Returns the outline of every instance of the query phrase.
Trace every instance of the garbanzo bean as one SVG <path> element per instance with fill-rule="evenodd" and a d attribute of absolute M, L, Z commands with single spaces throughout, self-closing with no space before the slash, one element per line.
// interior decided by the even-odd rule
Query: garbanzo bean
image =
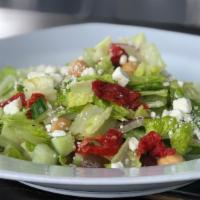
<path fill-rule="evenodd" d="M 51 131 L 60 130 L 66 130 L 70 127 L 71 123 L 71 120 L 68 119 L 63 117 L 60 117 L 58 120 L 52 123 Z"/>
<path fill-rule="evenodd" d="M 138 64 L 135 62 L 128 62 L 122 65 L 122 67 L 123 71 L 127 73 L 129 76 L 133 74 L 137 68 Z"/>
<path fill-rule="evenodd" d="M 158 165 L 166 165 L 173 164 L 177 164 L 184 161 L 183 157 L 181 155 L 177 154 L 173 155 L 170 155 L 159 159 L 158 161 Z"/>
<path fill-rule="evenodd" d="M 85 70 L 87 66 L 86 63 L 82 60 L 76 60 L 74 61 L 70 64 L 68 73 L 71 75 L 75 76 L 76 77 L 80 77 L 82 72 L 84 71 L 84 68 Z"/>

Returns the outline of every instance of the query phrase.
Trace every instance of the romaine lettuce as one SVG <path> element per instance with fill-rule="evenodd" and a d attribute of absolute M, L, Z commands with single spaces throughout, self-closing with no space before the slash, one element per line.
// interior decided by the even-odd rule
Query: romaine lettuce
<path fill-rule="evenodd" d="M 21 144 L 22 143 L 26 141 L 34 144 L 43 143 L 48 143 L 49 141 L 49 137 L 42 126 L 42 125 L 37 122 L 36 121 L 27 119 L 26 115 L 23 113 L 18 113 L 14 115 L 4 115 L 1 119 L 1 123 L 3 124 L 1 134 L 3 136 L 8 140 L 17 145 L 20 146 Z"/>
<path fill-rule="evenodd" d="M 189 123 L 184 123 L 178 126 L 174 131 L 174 132 L 171 137 L 171 146 L 176 149 L 176 150 L 179 154 L 184 155 L 190 150 L 190 146 L 192 142 L 192 135 L 193 129 L 191 124 Z"/>
<path fill-rule="evenodd" d="M 70 131 L 74 134 L 81 134 L 85 137 L 93 136 L 99 133 L 98 131 L 109 118 L 111 114 L 112 110 L 112 107 L 109 107 L 104 110 L 104 109 L 99 107 L 95 105 L 87 105 L 76 117 L 72 124 L 70 128 Z"/>
<path fill-rule="evenodd" d="M 24 86 L 24 90 L 27 97 L 28 98 L 30 98 L 33 92 L 34 93 L 40 93 L 44 94 L 47 99 L 47 100 L 51 101 L 55 101 L 56 99 L 57 92 L 56 91 L 54 88 L 54 83 L 53 79 L 47 76 L 40 76 L 42 77 L 37 77 L 29 79 L 25 79 L 23 84 Z"/>

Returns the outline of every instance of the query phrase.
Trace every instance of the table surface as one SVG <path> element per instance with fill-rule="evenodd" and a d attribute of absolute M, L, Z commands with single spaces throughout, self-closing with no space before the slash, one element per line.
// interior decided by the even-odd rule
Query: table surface
<path fill-rule="evenodd" d="M 115 0 L 109 1 L 103 0 L 99 1 L 85 0 L 78 0 L 73 3 L 70 1 L 59 0 L 57 4 L 52 0 L 48 0 L 48 5 L 46 0 L 41 1 L 37 0 L 22 0 L 18 1 L 10 0 L 0 0 L 0 39 L 21 34 L 30 32 L 36 30 L 50 27 L 83 22 L 104 22 L 147 26 L 170 30 L 185 32 L 200 35 L 200 1 L 196 0 L 170 0 L 166 1 L 162 0 L 157 1 L 153 0 L 140 0 L 123 0 L 125 1 Z M 50 200 L 85 199 L 87 198 L 82 198 L 58 195 L 49 193 L 34 189 L 14 181 L 0 180 L 0 196 L 2 196 L 4 200 L 12 200 L 16 199 L 25 200 L 35 200 L 46 199 Z M 137 198 L 137 199 L 168 200 L 184 200 L 188 199 L 195 200 L 200 199 L 200 190 L 199 192 L 200 180 L 190 185 L 180 189 L 167 192 L 160 194 Z M 130 200 L 135 198 L 126 198 Z"/>

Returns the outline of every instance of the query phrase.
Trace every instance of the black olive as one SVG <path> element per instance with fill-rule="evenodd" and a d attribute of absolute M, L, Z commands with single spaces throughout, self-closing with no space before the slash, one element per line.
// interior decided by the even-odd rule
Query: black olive
<path fill-rule="evenodd" d="M 140 161 L 142 164 L 142 166 L 153 166 L 157 165 L 157 161 L 156 158 L 148 154 L 145 154 L 141 156 Z"/>
<path fill-rule="evenodd" d="M 101 156 L 90 154 L 91 155 L 87 155 L 83 157 L 83 161 L 81 167 L 90 168 L 104 168 L 104 165 L 109 163 L 110 161 L 107 159 Z"/>

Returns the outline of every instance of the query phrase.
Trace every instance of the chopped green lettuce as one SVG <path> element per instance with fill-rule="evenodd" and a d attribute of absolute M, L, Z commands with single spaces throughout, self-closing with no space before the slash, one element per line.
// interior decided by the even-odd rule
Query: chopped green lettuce
<path fill-rule="evenodd" d="M 95 48 L 91 48 L 85 49 L 84 54 L 83 53 L 84 60 L 87 64 L 88 66 L 95 67 L 98 73 L 98 71 L 102 71 L 102 74 L 107 73 L 112 73 L 114 68 L 113 67 L 112 63 L 110 59 L 109 52 L 109 48 L 112 42 L 110 37 L 107 37 L 103 40 L 98 44 L 97 44 Z"/>
<path fill-rule="evenodd" d="M 62 156 L 66 156 L 71 153 L 71 152 L 75 150 L 75 146 L 74 142 L 75 142 L 73 137 L 72 135 L 68 133 L 66 136 L 59 137 L 53 138 L 51 140 L 53 146 L 55 150 L 56 150 L 58 154 Z"/>
<path fill-rule="evenodd" d="M 177 124 L 177 122 L 176 118 L 171 117 L 167 116 L 166 117 L 160 118 L 155 118 L 153 119 L 149 118 L 144 120 L 144 124 L 146 132 L 147 133 L 149 133 L 151 131 L 155 131 L 159 134 L 165 138 L 172 134 L 173 133 Z"/>
<path fill-rule="evenodd" d="M 159 90 L 164 88 L 163 84 L 166 80 L 166 77 L 162 75 L 143 76 L 139 77 L 138 77 L 134 75 L 135 76 L 130 77 L 129 86 L 134 90 L 140 91 L 147 90 Z"/>
<path fill-rule="evenodd" d="M 34 149 L 36 145 L 35 145 L 30 142 L 25 141 L 25 142 L 22 143 L 21 146 L 24 151 L 24 155 L 31 160 L 32 160 L 32 156 Z"/>
<path fill-rule="evenodd" d="M 27 97 L 28 98 L 30 98 L 33 92 L 34 93 L 40 93 L 44 94 L 47 99 L 47 100 L 51 101 L 51 102 L 56 100 L 57 91 L 54 88 L 54 83 L 53 79 L 47 76 L 40 76 L 42 77 L 37 77 L 29 79 L 25 79 L 23 84 L 24 86 L 24 90 Z"/>
<path fill-rule="evenodd" d="M 165 65 L 165 64 L 160 54 L 158 49 L 155 45 L 148 42 L 144 34 L 142 33 L 135 35 L 132 39 L 133 44 L 139 49 L 139 54 L 141 61 L 146 62 L 146 63 L 148 66 L 146 72 L 150 72 L 153 74 L 158 74 L 164 69 Z"/>
<path fill-rule="evenodd" d="M 74 134 L 81 134 L 85 137 L 93 136 L 99 133 L 98 131 L 102 126 L 105 122 L 105 121 L 109 119 L 110 116 L 112 111 L 112 107 L 109 107 L 105 109 L 99 107 L 95 105 L 87 105 L 76 117 L 72 124 L 70 128 L 70 131 Z"/>
<path fill-rule="evenodd" d="M 57 163 L 58 158 L 56 152 L 46 144 L 38 144 L 34 149 L 32 156 L 32 160 L 34 163 L 47 164 L 52 165 Z"/>
<path fill-rule="evenodd" d="M 190 150 L 190 146 L 192 142 L 192 137 L 193 129 L 191 124 L 189 123 L 184 123 L 182 124 L 174 130 L 174 132 L 171 137 L 171 146 L 176 149 L 176 150 L 179 154 L 184 155 Z"/>
<path fill-rule="evenodd" d="M 5 100 L 11 96 L 15 93 L 15 87 L 14 89 L 15 82 L 17 78 L 17 73 L 16 69 L 13 68 L 9 66 L 5 67 L 0 70 L 0 101 L 1 101 Z"/>
<path fill-rule="evenodd" d="M 112 158 L 111 163 L 115 163 L 120 162 L 126 167 L 140 167 L 141 165 L 141 164 L 138 157 L 137 157 L 135 152 L 132 152 L 129 148 L 129 139 L 127 139 L 120 148 L 117 154 Z"/>
<path fill-rule="evenodd" d="M 17 158 L 15 159 L 27 160 L 26 158 L 20 150 L 19 148 L 18 148 L 14 145 L 7 145 L 5 148 L 3 153 L 2 154 L 10 157 Z"/>
<path fill-rule="evenodd" d="M 115 119 L 122 121 L 126 121 L 128 117 L 128 119 L 133 119 L 135 116 L 135 112 L 132 110 L 125 108 L 121 106 L 119 106 L 115 104 L 113 104 L 112 107 L 112 109 L 113 107 L 111 116 L 114 120 Z"/>
<path fill-rule="evenodd" d="M 163 97 L 167 97 L 168 95 L 168 90 L 166 89 L 163 89 L 159 90 L 154 90 L 142 91 L 139 93 L 143 96 L 149 96 L 154 95 Z"/>
<path fill-rule="evenodd" d="M 20 146 L 20 144 L 26 141 L 35 144 L 44 143 L 48 143 L 49 141 L 49 137 L 42 126 L 42 125 L 37 122 L 36 121 L 27 119 L 26 115 L 23 113 L 18 113 L 14 115 L 4 115 L 1 119 L 1 123 L 3 124 L 1 134 L 3 136 L 8 140 L 15 144 Z"/>
<path fill-rule="evenodd" d="M 72 85 L 69 92 L 67 92 L 66 100 L 66 104 L 63 105 L 65 105 L 69 108 L 81 106 L 88 104 L 86 103 L 91 103 L 93 100 L 93 96 L 94 96 L 91 85 L 91 81 L 80 81 L 82 82 L 77 82 L 77 83 Z"/>

